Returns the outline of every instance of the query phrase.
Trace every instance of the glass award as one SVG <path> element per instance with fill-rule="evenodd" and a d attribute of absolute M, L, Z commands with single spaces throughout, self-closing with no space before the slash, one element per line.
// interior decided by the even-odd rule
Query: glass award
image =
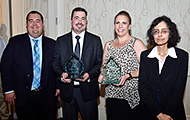
<path fill-rule="evenodd" d="M 104 63 L 101 67 L 101 74 L 102 74 L 104 78 L 102 82 L 103 83 L 113 83 L 118 84 L 120 82 L 121 72 L 121 68 L 118 64 L 114 59 L 113 57 L 110 57 L 107 62 Z"/>
<path fill-rule="evenodd" d="M 68 79 L 77 79 L 75 78 L 83 79 L 84 69 L 84 65 L 81 59 L 73 53 L 66 63 L 65 64 L 65 72 L 69 73 L 68 74 L 67 80 Z"/>

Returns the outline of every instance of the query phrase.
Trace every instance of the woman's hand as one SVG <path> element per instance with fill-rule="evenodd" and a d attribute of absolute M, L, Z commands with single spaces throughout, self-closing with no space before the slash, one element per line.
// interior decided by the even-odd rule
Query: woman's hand
<path fill-rule="evenodd" d="M 103 75 L 100 74 L 98 78 L 98 81 L 101 85 L 101 81 L 102 82 L 104 78 Z"/>
<path fill-rule="evenodd" d="M 119 84 L 115 84 L 113 85 L 120 86 L 124 85 L 126 80 L 130 77 L 129 74 L 128 74 L 121 76 L 120 80 L 121 79 Z"/>
<path fill-rule="evenodd" d="M 103 75 L 100 74 L 98 78 L 98 80 L 99 84 L 103 85 L 107 85 L 109 83 L 102 83 L 102 82 L 104 79 Z"/>

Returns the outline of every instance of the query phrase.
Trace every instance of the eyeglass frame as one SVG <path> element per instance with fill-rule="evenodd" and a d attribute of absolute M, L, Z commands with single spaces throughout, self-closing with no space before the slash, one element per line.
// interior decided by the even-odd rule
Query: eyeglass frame
<path fill-rule="evenodd" d="M 159 29 L 153 29 L 152 33 L 154 34 L 152 35 L 159 35 L 161 33 L 163 35 L 167 35 L 165 34 L 170 33 L 170 30 L 167 28 L 163 28 L 162 30 L 161 28 L 161 32 Z"/>

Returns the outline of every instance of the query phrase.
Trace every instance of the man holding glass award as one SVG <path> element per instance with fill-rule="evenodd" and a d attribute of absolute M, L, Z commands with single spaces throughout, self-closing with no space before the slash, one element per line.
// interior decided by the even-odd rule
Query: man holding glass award
<path fill-rule="evenodd" d="M 83 120 L 98 120 L 98 110 L 97 99 L 99 95 L 98 75 L 100 74 L 100 69 L 102 61 L 102 53 L 103 55 L 102 45 L 100 37 L 86 31 L 87 19 L 87 12 L 84 8 L 76 7 L 72 12 L 71 17 L 71 21 L 72 31 L 60 37 L 58 37 L 55 48 L 55 51 L 52 63 L 52 67 L 55 72 L 60 79 L 61 83 L 60 92 L 60 97 L 63 102 L 63 114 L 64 120 L 78 120 L 78 112 L 80 111 L 81 116 Z"/>

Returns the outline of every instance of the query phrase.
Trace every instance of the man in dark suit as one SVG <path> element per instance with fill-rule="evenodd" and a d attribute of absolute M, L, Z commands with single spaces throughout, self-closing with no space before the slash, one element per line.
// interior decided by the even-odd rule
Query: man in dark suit
<path fill-rule="evenodd" d="M 32 11 L 28 13 L 26 19 L 26 23 L 27 33 L 15 36 L 10 39 L 8 44 L 4 51 L 1 62 L 2 68 L 2 77 L 3 89 L 5 93 L 5 99 L 8 103 L 13 104 L 15 103 L 16 107 L 16 112 L 19 120 L 56 120 L 57 104 L 57 95 L 59 92 L 58 87 L 58 83 L 54 74 L 51 68 L 51 62 L 53 55 L 55 41 L 49 38 L 42 35 L 44 29 L 44 25 L 43 18 L 42 14 L 37 11 Z"/>
<path fill-rule="evenodd" d="M 98 80 L 97 80 L 100 72 L 100 68 L 102 60 L 102 45 L 100 37 L 97 36 L 90 33 L 86 31 L 87 17 L 87 11 L 83 8 L 78 7 L 74 9 L 73 10 L 71 16 L 71 21 L 72 31 L 60 37 L 58 37 L 55 47 L 55 51 L 52 64 L 52 67 L 59 78 L 60 77 L 62 82 L 60 88 L 60 96 L 63 101 L 64 108 L 63 117 L 64 115 L 64 120 L 78 120 L 77 116 L 79 111 L 83 120 L 97 120 L 98 118 L 98 114 L 97 99 L 99 96 L 99 89 Z M 65 64 L 70 57 L 74 53 L 81 59 L 84 64 L 84 72 L 83 79 L 67 79 L 68 73 L 66 73 L 65 68 Z M 78 44 L 80 49 L 79 56 L 77 53 L 77 49 L 76 51 Z M 78 38 L 75 36 L 79 36 L 79 41 Z"/>

